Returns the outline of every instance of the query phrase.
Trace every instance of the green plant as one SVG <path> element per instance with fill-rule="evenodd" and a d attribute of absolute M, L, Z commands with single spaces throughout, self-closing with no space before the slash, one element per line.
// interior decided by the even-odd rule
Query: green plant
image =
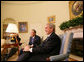
<path fill-rule="evenodd" d="M 83 15 L 79 16 L 81 17 L 77 17 L 71 20 L 69 20 L 65 22 L 64 22 L 58 27 L 62 30 L 67 29 L 68 28 L 77 26 L 82 25 L 83 25 Z"/>

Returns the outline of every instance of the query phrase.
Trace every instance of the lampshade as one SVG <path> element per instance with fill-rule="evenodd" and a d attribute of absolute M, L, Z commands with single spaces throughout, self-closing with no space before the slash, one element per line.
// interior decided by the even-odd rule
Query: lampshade
<path fill-rule="evenodd" d="M 9 23 L 7 28 L 6 31 L 6 32 L 13 33 L 18 33 L 18 29 L 16 24 L 10 23 Z"/>

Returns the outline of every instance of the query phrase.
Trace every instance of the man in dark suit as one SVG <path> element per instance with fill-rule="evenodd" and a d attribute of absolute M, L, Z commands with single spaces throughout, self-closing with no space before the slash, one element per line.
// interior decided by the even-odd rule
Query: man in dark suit
<path fill-rule="evenodd" d="M 28 46 L 27 45 L 24 49 L 24 53 L 22 55 L 21 54 L 17 60 L 18 61 L 27 61 L 25 60 L 30 61 L 46 61 L 46 57 L 47 58 L 50 56 L 54 55 L 58 55 L 60 51 L 61 41 L 59 37 L 57 37 L 59 36 L 55 34 L 55 25 L 51 23 L 48 23 L 45 28 L 46 33 L 48 36 L 43 42 L 43 43 L 36 47 L 32 48 L 31 48 Z"/>
<path fill-rule="evenodd" d="M 28 45 L 30 45 L 31 48 L 38 46 L 41 42 L 41 38 L 37 35 L 36 36 L 36 31 L 37 30 L 33 29 L 32 28 L 31 33 L 30 39 Z M 20 55 L 19 53 L 20 56 L 23 52 L 23 47 L 20 51 Z"/>
<path fill-rule="evenodd" d="M 29 40 L 29 45 L 31 45 L 31 47 L 35 47 L 39 45 L 41 42 L 41 40 L 39 36 L 37 35 L 36 34 L 36 30 L 32 29 L 31 33 L 30 42 Z"/>

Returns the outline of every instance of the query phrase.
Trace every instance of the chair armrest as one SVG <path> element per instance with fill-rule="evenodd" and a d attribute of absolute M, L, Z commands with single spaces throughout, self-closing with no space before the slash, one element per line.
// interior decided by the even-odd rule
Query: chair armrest
<path fill-rule="evenodd" d="M 1 48 L 1 54 L 3 54 L 3 52 L 4 48 Z"/>
<path fill-rule="evenodd" d="M 5 39 L 1 39 L 1 47 L 2 49 L 5 44 L 6 44 Z"/>
<path fill-rule="evenodd" d="M 52 56 L 49 57 L 50 61 L 60 61 L 65 59 L 69 57 L 69 54 L 62 54 L 58 55 Z"/>

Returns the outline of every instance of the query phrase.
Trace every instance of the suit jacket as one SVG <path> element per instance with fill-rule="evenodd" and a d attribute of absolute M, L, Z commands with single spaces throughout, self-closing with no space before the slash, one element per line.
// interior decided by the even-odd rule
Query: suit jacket
<path fill-rule="evenodd" d="M 39 36 L 37 35 L 36 34 L 33 42 L 32 44 L 32 37 L 30 37 L 29 45 L 32 45 L 33 43 L 34 47 L 38 46 L 41 42 L 41 40 Z"/>
<path fill-rule="evenodd" d="M 53 55 L 59 55 L 61 45 L 61 41 L 59 37 L 57 36 L 59 35 L 57 35 L 53 32 L 48 38 L 44 40 L 44 42 L 40 45 L 36 47 L 35 46 L 32 50 L 32 57 L 28 60 L 31 61 L 46 61 L 46 57 L 47 58 Z"/>

